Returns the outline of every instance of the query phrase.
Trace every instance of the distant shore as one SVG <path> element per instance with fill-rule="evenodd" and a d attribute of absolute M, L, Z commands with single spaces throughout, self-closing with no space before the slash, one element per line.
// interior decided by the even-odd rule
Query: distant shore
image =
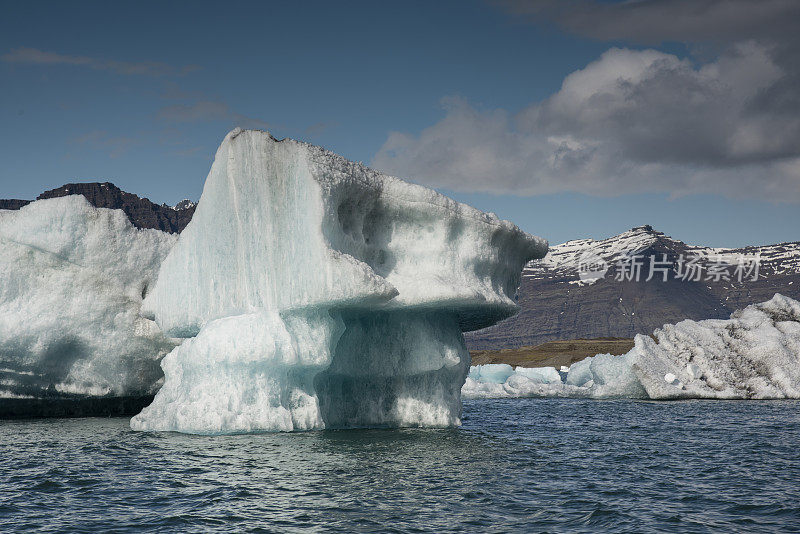
<path fill-rule="evenodd" d="M 613 355 L 621 355 L 626 353 L 635 345 L 632 338 L 597 338 L 595 339 L 580 339 L 549 342 L 534 346 L 529 346 L 510 349 L 488 350 L 478 350 L 470 351 L 473 365 L 495 364 L 504 363 L 512 366 L 533 367 L 554 367 L 569 366 L 588 357 L 598 354 L 609 353 Z"/>

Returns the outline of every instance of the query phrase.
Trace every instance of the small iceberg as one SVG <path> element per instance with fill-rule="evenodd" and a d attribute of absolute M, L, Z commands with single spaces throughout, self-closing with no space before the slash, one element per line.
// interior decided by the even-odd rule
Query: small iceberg
<path fill-rule="evenodd" d="M 464 398 L 544 397 L 631 398 L 662 400 L 693 398 L 716 399 L 800 399 L 800 303 L 777 293 L 771 300 L 734 312 L 728 320 L 683 321 L 654 331 L 654 338 L 637 334 L 634 348 L 623 356 L 603 354 L 588 358 L 559 371 L 554 368 L 525 369 L 496 366 L 473 366 L 461 391 Z M 561 380 L 552 380 L 558 374 Z"/>

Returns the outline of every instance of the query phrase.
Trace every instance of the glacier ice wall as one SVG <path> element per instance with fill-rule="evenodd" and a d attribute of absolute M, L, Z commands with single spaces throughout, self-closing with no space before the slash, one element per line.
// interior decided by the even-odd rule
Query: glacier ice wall
<path fill-rule="evenodd" d="M 100 396 L 154 393 L 161 376 L 158 360 L 175 347 L 176 341 L 167 338 L 153 322 L 139 316 L 143 295 L 153 283 L 161 262 L 177 239 L 163 231 L 135 229 L 122 211 L 92 207 L 82 195 L 35 201 L 17 211 L 0 210 L 0 321 L 0 397 L 36 397 L 57 393 Z"/>
<path fill-rule="evenodd" d="M 236 130 L 227 135 L 217 152 L 195 215 L 160 268 L 157 282 L 143 303 L 143 311 L 171 335 L 190 338 L 163 360 L 165 383 L 152 404 L 131 420 L 132 429 L 211 433 L 363 426 L 449 426 L 460 422 L 460 391 L 470 363 L 461 332 L 485 327 L 513 314 L 522 266 L 530 259 L 544 257 L 548 243 L 519 231 L 518 227 L 425 188 L 384 175 L 314 146 L 288 139 L 279 142 L 266 132 Z"/>
<path fill-rule="evenodd" d="M 734 312 L 728 320 L 683 321 L 654 331 L 654 337 L 637 335 L 633 349 L 623 356 L 599 355 L 575 363 L 567 370 L 559 372 L 552 368 L 530 369 L 490 366 L 473 367 L 462 390 L 463 396 L 471 398 L 526 397 L 588 397 L 599 398 L 622 397 L 664 400 L 687 398 L 730 399 L 765 399 L 800 398 L 800 302 L 776 293 L 771 300 Z M 561 380 L 553 380 L 555 375 L 560 375 Z"/>

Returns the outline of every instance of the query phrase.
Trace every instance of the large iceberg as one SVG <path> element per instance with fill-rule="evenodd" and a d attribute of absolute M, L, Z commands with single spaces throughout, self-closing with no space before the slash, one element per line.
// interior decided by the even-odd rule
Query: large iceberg
<path fill-rule="evenodd" d="M 623 356 L 599 355 L 585 359 L 560 372 L 552 368 L 530 369 L 498 365 L 477 366 L 472 368 L 461 393 L 468 398 L 527 397 L 582 397 L 605 398 L 621 397 L 664 400 L 690 398 L 727 399 L 765 399 L 800 398 L 800 302 L 776 293 L 771 300 L 734 312 L 728 320 L 683 321 L 654 331 L 654 337 L 637 335 L 634 348 Z"/>
<path fill-rule="evenodd" d="M 460 390 L 470 366 L 462 332 L 486 327 L 516 312 L 515 295 L 525 262 L 546 255 L 547 243 L 494 216 L 456 202 L 429 189 L 389 177 L 314 146 L 288 139 L 279 141 L 266 132 L 237 129 L 228 134 L 218 150 L 195 215 L 160 268 L 157 282 L 144 300 L 143 311 L 170 335 L 189 338 L 162 360 L 165 382 L 152 404 L 131 420 L 132 429 L 210 433 L 312 429 L 363 426 L 450 426 L 460 423 Z"/>
<path fill-rule="evenodd" d="M 139 316 L 142 298 L 154 282 L 159 266 L 175 242 L 176 237 L 156 230 L 136 229 L 122 211 L 92 207 L 82 195 L 35 201 L 17 211 L 0 210 L 0 380 L 0 398 L 58 397 L 68 395 L 96 397 L 153 394 L 162 376 L 158 361 L 178 343 L 164 335 L 154 322 Z"/>

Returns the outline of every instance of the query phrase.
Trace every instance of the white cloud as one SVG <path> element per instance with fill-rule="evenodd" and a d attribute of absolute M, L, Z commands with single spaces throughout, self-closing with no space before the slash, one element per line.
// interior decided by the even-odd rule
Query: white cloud
<path fill-rule="evenodd" d="M 737 45 L 711 63 L 697 66 L 685 59 L 654 50 L 610 49 L 594 62 L 566 77 L 559 92 L 513 115 L 503 110 L 479 110 L 462 99 L 452 98 L 445 100 L 446 117 L 415 136 L 393 132 L 373 160 L 374 167 L 446 189 L 531 195 L 575 191 L 606 196 L 639 192 L 664 191 L 677 195 L 697 193 L 721 193 L 735 198 L 752 196 L 800 203 L 800 110 L 790 105 L 788 113 L 767 96 L 786 80 L 785 73 L 772 58 L 770 48 L 751 41 Z"/>
<path fill-rule="evenodd" d="M 128 62 L 96 58 L 85 56 L 79 56 L 67 55 L 39 50 L 34 48 L 20 47 L 0 56 L 0 60 L 9 63 L 36 65 L 64 65 L 85 67 L 97 70 L 104 70 L 127 75 L 147 75 L 151 76 L 180 75 L 186 74 L 200 68 L 195 66 L 187 66 L 179 68 L 160 62 Z"/>
<path fill-rule="evenodd" d="M 180 104 L 163 107 L 158 114 L 159 119 L 177 123 L 189 123 L 211 121 L 222 121 L 229 122 L 233 125 L 248 128 L 257 128 L 266 129 L 270 126 L 264 121 L 234 112 L 226 103 L 218 101 L 204 100 L 188 104 Z"/>
<path fill-rule="evenodd" d="M 125 136 L 115 136 L 104 130 L 94 130 L 71 140 L 74 144 L 90 146 L 93 150 L 103 150 L 107 151 L 110 158 L 117 158 L 124 154 L 134 146 L 141 142 L 133 137 Z"/>

